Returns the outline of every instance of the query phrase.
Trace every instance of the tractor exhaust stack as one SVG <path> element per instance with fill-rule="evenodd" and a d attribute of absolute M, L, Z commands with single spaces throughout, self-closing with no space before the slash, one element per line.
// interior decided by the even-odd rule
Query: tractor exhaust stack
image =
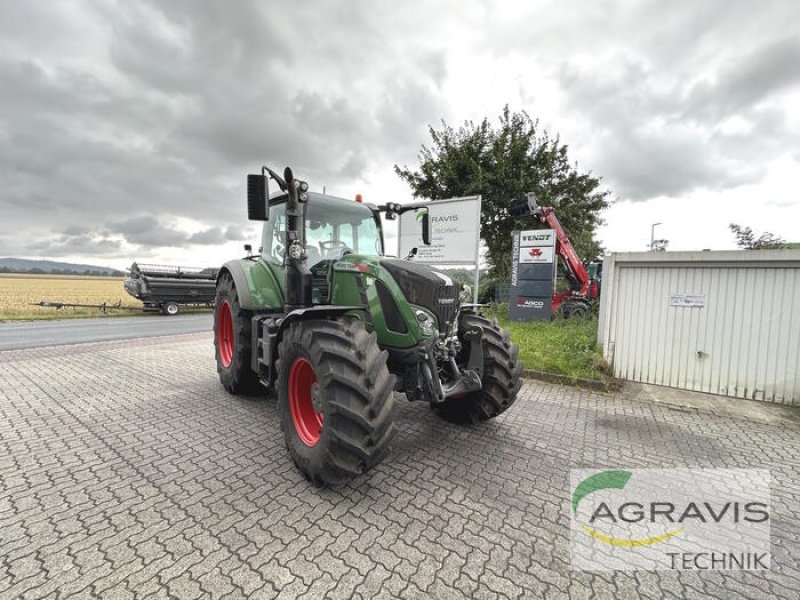
<path fill-rule="evenodd" d="M 285 308 L 286 312 L 312 305 L 312 275 L 306 264 L 305 234 L 303 212 L 301 203 L 306 201 L 308 187 L 307 183 L 294 179 L 292 170 L 287 166 L 284 173 L 288 196 L 286 207 L 287 226 L 286 233 L 286 278 L 285 282 L 286 294 L 286 301 Z"/>

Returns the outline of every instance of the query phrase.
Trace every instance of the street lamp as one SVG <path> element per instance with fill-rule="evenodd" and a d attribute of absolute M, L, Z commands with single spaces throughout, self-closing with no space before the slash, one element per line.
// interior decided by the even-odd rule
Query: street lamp
<path fill-rule="evenodd" d="M 656 222 L 658 223 L 653 223 L 651 226 L 651 233 L 650 252 L 654 251 L 655 243 L 654 233 L 655 227 L 662 224 L 661 222 Z"/>

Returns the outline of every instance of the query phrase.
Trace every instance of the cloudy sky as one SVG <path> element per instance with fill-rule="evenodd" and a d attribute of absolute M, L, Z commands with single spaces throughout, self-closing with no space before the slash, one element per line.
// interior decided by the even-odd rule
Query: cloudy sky
<path fill-rule="evenodd" d="M 214 265 L 241 253 L 241 244 L 257 238 L 245 215 L 245 175 L 265 163 L 281 168 L 288 164 L 314 188 L 350 198 L 358 191 L 370 202 L 408 201 L 410 190 L 393 174 L 393 164 L 414 165 L 428 126 L 497 116 L 507 102 L 513 110 L 525 110 L 570 146 L 571 159 L 601 177 L 615 199 L 600 235 L 609 250 L 643 250 L 649 242 L 651 223 L 659 221 L 657 236 L 670 239 L 670 249 L 733 248 L 728 222 L 738 222 L 800 242 L 800 1 L 736 0 L 605 2 L 379 2 L 136 1 L 0 1 L 0 256 L 46 257 L 125 267 L 132 259 Z"/>

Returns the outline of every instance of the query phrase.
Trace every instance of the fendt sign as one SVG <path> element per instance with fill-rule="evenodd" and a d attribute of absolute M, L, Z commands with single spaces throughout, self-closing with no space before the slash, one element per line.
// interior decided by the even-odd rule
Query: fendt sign
<path fill-rule="evenodd" d="M 554 230 L 535 230 L 531 231 L 514 231 L 512 241 L 512 277 L 509 300 L 510 319 L 518 321 L 549 321 L 551 317 L 551 302 L 554 290 L 555 272 L 555 246 L 556 238 Z"/>
<path fill-rule="evenodd" d="M 531 246 L 548 246 L 553 247 L 555 244 L 555 234 L 554 230 L 539 230 L 534 232 L 526 231 L 520 232 L 520 245 L 524 247 Z"/>

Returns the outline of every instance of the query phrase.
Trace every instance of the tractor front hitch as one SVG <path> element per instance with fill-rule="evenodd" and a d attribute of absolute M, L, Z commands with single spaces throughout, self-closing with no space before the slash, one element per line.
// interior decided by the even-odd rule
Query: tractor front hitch
<path fill-rule="evenodd" d="M 483 344 L 482 342 L 484 332 L 482 326 L 476 325 L 464 332 L 463 337 L 464 341 L 469 343 L 470 350 L 466 368 L 467 370 L 476 372 L 479 378 L 483 378 L 484 364 Z"/>
<path fill-rule="evenodd" d="M 480 326 L 475 326 L 463 333 L 463 341 L 469 343 L 469 354 L 466 367 L 462 370 L 458 367 L 454 355 L 449 358 L 449 366 L 454 379 L 443 387 L 444 399 L 462 396 L 467 393 L 482 390 L 482 383 L 484 359 L 482 342 L 483 330 Z"/>
<path fill-rule="evenodd" d="M 463 396 L 465 394 L 481 390 L 482 388 L 482 382 L 480 376 L 473 370 L 466 369 L 459 372 L 458 378 L 443 387 L 444 399 Z"/>
<path fill-rule="evenodd" d="M 484 359 L 482 339 L 483 331 L 479 325 L 465 332 L 464 341 L 470 343 L 469 353 L 467 363 L 463 368 L 459 368 L 454 350 L 435 345 L 438 341 L 432 340 L 424 342 L 410 351 L 405 352 L 399 357 L 406 366 L 405 376 L 402 387 L 409 400 L 420 400 L 439 405 L 449 399 L 458 399 L 466 394 L 481 390 L 483 386 L 482 382 Z M 440 380 L 440 374 L 445 374 L 444 378 Z"/>

